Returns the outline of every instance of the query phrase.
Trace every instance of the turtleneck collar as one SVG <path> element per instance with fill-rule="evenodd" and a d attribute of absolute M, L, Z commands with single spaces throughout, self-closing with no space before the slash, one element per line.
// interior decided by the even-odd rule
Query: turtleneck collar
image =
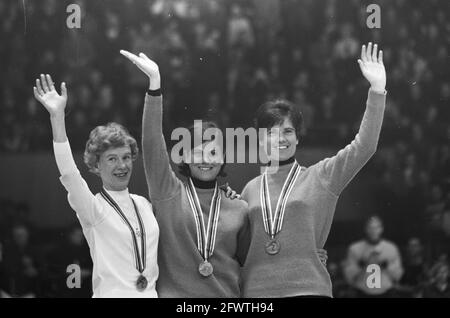
<path fill-rule="evenodd" d="M 293 157 L 283 161 L 277 162 L 274 164 L 268 163 L 270 164 L 265 167 L 265 171 L 268 175 L 277 176 L 284 176 L 289 172 L 293 165 L 296 160 L 294 155 Z"/>
<path fill-rule="evenodd" d="M 103 187 L 107 192 L 109 194 L 116 200 L 120 199 L 124 199 L 129 198 L 130 195 L 129 194 L 128 188 L 119 191 L 109 190 Z"/>
<path fill-rule="evenodd" d="M 278 162 L 278 166 L 284 166 L 294 163 L 295 159 L 295 156 L 293 156 L 288 159 L 284 160 Z M 272 166 L 272 162 L 269 162 L 269 166 Z"/>
<path fill-rule="evenodd" d="M 192 181 L 195 187 L 201 189 L 214 189 L 217 181 L 216 179 L 209 181 L 203 181 L 195 178 L 191 176 Z"/>

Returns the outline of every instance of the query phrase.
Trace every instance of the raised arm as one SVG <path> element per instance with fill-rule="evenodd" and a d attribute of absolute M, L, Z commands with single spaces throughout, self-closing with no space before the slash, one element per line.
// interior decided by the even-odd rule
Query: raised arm
<path fill-rule="evenodd" d="M 386 73 L 383 61 L 383 56 L 382 51 L 377 52 L 377 43 L 372 47 L 370 42 L 367 47 L 363 44 L 361 52 L 361 59 L 357 60 L 363 75 L 371 85 L 369 90 L 366 108 L 358 133 L 353 141 L 343 149 L 338 152 L 334 157 L 325 159 L 317 164 L 318 174 L 323 184 L 335 195 L 339 195 L 345 187 L 357 173 L 367 162 L 376 151 L 384 113 L 386 94 L 385 88 L 386 82 Z"/>
<path fill-rule="evenodd" d="M 162 96 L 158 92 L 161 86 L 161 82 L 159 68 L 157 64 L 141 52 L 138 56 L 121 49 L 120 53 L 127 58 L 149 77 L 149 87 L 150 95 L 146 94 L 143 114 L 142 129 L 142 140 L 143 158 L 147 184 L 149 188 L 149 195 L 152 201 L 165 200 L 170 198 L 177 194 L 180 188 L 181 182 L 172 170 L 162 128 Z"/>
<path fill-rule="evenodd" d="M 60 179 L 68 193 L 68 200 L 71 206 L 76 212 L 81 222 L 86 226 L 91 226 L 96 224 L 102 220 L 103 216 L 99 209 L 95 209 L 96 202 L 95 197 L 89 189 L 85 181 L 81 176 L 75 163 L 73 157 L 68 140 L 65 127 L 65 109 L 67 102 L 67 89 L 65 83 L 61 83 L 61 96 L 57 93 L 50 75 L 42 75 L 36 81 L 36 85 L 33 89 L 35 98 L 43 105 L 50 114 L 50 118 L 53 136 L 54 154 L 59 171 L 61 175 Z"/>

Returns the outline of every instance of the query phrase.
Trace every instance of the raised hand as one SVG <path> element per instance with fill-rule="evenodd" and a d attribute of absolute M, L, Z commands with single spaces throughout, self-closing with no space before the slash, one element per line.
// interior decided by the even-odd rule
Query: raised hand
<path fill-rule="evenodd" d="M 383 62 L 383 54 L 382 50 L 378 51 L 377 44 L 374 44 L 372 49 L 372 44 L 373 43 L 369 42 L 367 48 L 363 44 L 361 52 L 361 58 L 357 60 L 364 77 L 370 82 L 372 90 L 379 92 L 384 92 L 386 84 L 386 73 L 385 68 Z"/>
<path fill-rule="evenodd" d="M 149 77 L 150 81 L 150 89 L 159 89 L 160 83 L 160 77 L 159 68 L 157 64 L 152 60 L 147 57 L 144 53 L 139 53 L 139 56 L 136 55 L 125 50 L 120 50 L 120 53 L 128 59 L 134 64 L 143 72 Z"/>
<path fill-rule="evenodd" d="M 61 85 L 61 96 L 57 93 L 50 75 L 45 75 L 41 74 L 40 79 L 36 79 L 36 85 L 33 89 L 35 98 L 47 109 L 51 116 L 60 115 L 64 115 L 65 108 L 67 103 L 67 89 L 64 82 Z"/>

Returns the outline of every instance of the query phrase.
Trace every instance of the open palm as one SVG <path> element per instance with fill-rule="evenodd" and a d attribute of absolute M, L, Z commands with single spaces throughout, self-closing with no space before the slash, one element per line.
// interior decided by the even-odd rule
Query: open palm
<path fill-rule="evenodd" d="M 64 82 L 61 85 L 61 96 L 57 93 L 50 75 L 44 76 L 42 73 L 40 79 L 36 79 L 36 87 L 33 88 L 35 98 L 44 106 L 51 115 L 54 115 L 58 113 L 64 113 L 65 108 L 67 103 L 67 90 Z"/>
<path fill-rule="evenodd" d="M 361 51 L 361 59 L 358 60 L 359 65 L 364 77 L 368 80 L 374 90 L 381 91 L 385 91 L 386 81 L 386 73 L 385 68 L 383 62 L 383 53 L 381 49 L 378 53 L 377 46 L 375 43 L 372 49 L 372 42 L 369 42 L 368 46 L 363 45 Z"/>
<path fill-rule="evenodd" d="M 143 53 L 140 53 L 139 56 L 136 55 L 125 50 L 120 50 L 120 54 L 121 54 L 127 58 L 134 64 L 142 71 L 151 79 L 155 79 L 155 77 L 159 77 L 159 68 L 157 64 Z"/>

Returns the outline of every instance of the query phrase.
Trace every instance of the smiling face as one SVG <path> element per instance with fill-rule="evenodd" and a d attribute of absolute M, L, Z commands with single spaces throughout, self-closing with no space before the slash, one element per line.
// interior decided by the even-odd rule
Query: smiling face
<path fill-rule="evenodd" d="M 210 141 L 197 146 L 187 153 L 185 158 L 185 162 L 192 162 L 188 164 L 191 176 L 202 181 L 212 181 L 216 179 L 220 171 L 224 161 L 222 148 L 220 147 L 219 143 L 215 141 Z"/>
<path fill-rule="evenodd" d="M 130 146 L 122 146 L 124 147 L 110 148 L 108 149 L 101 154 L 97 164 L 96 171 L 101 177 L 105 189 L 115 191 L 121 191 L 127 188 L 132 173 L 133 163 Z"/>
<path fill-rule="evenodd" d="M 284 117 L 284 121 L 280 124 L 276 124 L 267 130 L 267 135 L 264 135 L 260 142 L 260 146 L 264 147 L 268 156 L 271 161 L 281 161 L 286 160 L 294 156 L 296 152 L 296 148 L 298 144 L 298 140 L 295 128 L 291 121 L 288 117 Z"/>

